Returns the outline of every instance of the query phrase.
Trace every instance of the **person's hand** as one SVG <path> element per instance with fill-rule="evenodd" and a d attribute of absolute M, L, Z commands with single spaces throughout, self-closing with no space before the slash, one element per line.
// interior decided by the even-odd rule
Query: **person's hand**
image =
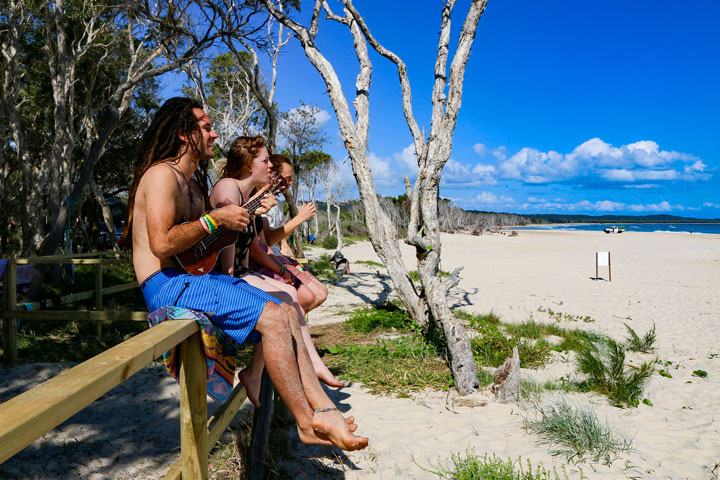
<path fill-rule="evenodd" d="M 241 231 L 245 230 L 250 221 L 250 217 L 246 209 L 233 204 L 231 204 L 214 210 L 209 213 L 212 218 L 217 221 L 218 225 L 224 226 L 230 230 Z"/>
<path fill-rule="evenodd" d="M 309 202 L 302 205 L 299 210 L 298 216 L 304 221 L 306 221 L 313 217 L 317 212 L 316 206 L 315 206 L 314 202 Z"/>
<path fill-rule="evenodd" d="M 266 213 L 278 203 L 276 197 L 269 193 L 262 198 L 260 206 L 255 210 L 254 215 L 261 215 Z"/>
<path fill-rule="evenodd" d="M 293 274 L 285 268 L 282 268 L 282 270 L 281 275 L 286 284 L 290 285 L 294 285 L 295 278 Z"/>

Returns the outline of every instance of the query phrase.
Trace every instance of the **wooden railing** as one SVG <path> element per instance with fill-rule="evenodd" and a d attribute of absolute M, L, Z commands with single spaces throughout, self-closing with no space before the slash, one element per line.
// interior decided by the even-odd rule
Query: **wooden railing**
<path fill-rule="evenodd" d="M 17 319 L 62 319 L 71 320 L 80 319 L 95 320 L 97 337 L 102 337 L 102 326 L 105 321 L 122 319 L 138 321 L 147 321 L 147 312 L 103 312 L 103 296 L 136 288 L 138 282 L 131 282 L 110 287 L 103 288 L 103 265 L 122 263 L 127 263 L 129 259 L 119 257 L 119 253 L 112 251 L 77 254 L 58 255 L 24 258 L 8 259 L 3 278 L 2 316 L 3 320 L 3 346 L 4 360 L 9 363 L 17 362 Z M 95 265 L 95 289 L 61 297 L 57 303 L 50 300 L 37 302 L 17 303 L 17 286 L 16 282 L 17 266 L 25 264 L 60 264 Z M 54 307 L 71 302 L 95 298 L 95 311 L 48 310 L 47 307 Z M 104 258 L 112 254 L 116 258 Z"/>
<path fill-rule="evenodd" d="M 208 475 L 208 454 L 247 396 L 242 384 L 237 384 L 229 399 L 207 420 L 206 364 L 202 349 L 198 324 L 193 320 L 173 320 L 164 322 L 23 393 L 0 405 L 0 463 L 2 463 L 121 383 L 173 347 L 179 345 L 180 368 L 179 372 L 180 394 L 181 452 L 179 460 L 171 467 L 165 479 L 205 479 Z M 265 407 L 256 409 L 253 427 L 253 442 L 247 478 L 262 478 L 267 434 L 272 407 L 272 386 L 264 373 L 261 401 Z"/>

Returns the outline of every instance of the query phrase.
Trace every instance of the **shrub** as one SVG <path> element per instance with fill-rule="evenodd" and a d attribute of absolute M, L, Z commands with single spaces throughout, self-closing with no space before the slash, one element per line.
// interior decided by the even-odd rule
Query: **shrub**
<path fill-rule="evenodd" d="M 326 236 L 322 239 L 321 246 L 326 249 L 333 250 L 337 248 L 338 244 L 338 240 L 336 236 L 333 236 L 329 235 L 327 236 Z"/>
<path fill-rule="evenodd" d="M 626 340 L 628 349 L 632 351 L 647 353 L 654 351 L 654 344 L 656 340 L 655 325 L 641 338 L 630 326 L 625 323 L 625 326 L 630 336 Z"/>
<path fill-rule="evenodd" d="M 628 366 L 629 370 L 625 369 L 625 347 L 611 339 L 607 339 L 603 342 L 594 345 L 586 350 L 579 352 L 578 357 L 578 370 L 588 376 L 587 382 L 591 389 L 607 395 L 618 406 L 637 406 L 646 381 L 654 371 L 653 363 L 643 363 L 640 367 Z"/>

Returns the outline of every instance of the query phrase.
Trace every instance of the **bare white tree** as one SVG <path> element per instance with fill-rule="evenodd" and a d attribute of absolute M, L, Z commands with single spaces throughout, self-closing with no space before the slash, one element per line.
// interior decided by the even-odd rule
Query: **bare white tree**
<path fill-rule="evenodd" d="M 427 140 L 413 115 L 410 83 L 404 62 L 376 40 L 350 0 L 341 0 L 345 16 L 335 15 L 326 0 L 316 0 L 309 26 L 302 25 L 278 10 L 272 0 L 262 1 L 276 18 L 293 31 L 301 43 L 307 57 L 323 78 L 353 167 L 373 247 L 386 266 L 397 292 L 408 311 L 417 322 L 425 326 L 431 318 L 443 329 L 451 354 L 451 364 L 456 386 L 461 394 L 471 393 L 477 385 L 477 374 L 467 334 L 448 307 L 447 290 L 457 284 L 459 270 L 442 282 L 438 274 L 441 248 L 437 200 L 442 169 L 448 160 L 452 149 L 452 139 L 461 102 L 464 73 L 479 21 L 488 0 L 472 0 L 464 21 L 450 67 L 449 77 L 447 72 L 450 49 L 451 16 L 456 0 L 446 0 L 441 11 L 440 34 L 435 65 L 435 82 L 431 99 L 433 116 Z M 368 51 L 368 44 L 378 53 L 396 64 L 402 92 L 404 114 L 413 138 L 420 171 L 413 188 L 408 188 L 408 195 L 411 199 L 411 217 L 406 240 L 416 248 L 418 268 L 425 295 L 421 297 L 414 289 L 401 258 L 394 227 L 380 207 L 375 190 L 368 158 L 369 92 L 372 69 Z M 317 40 L 321 10 L 326 11 L 326 17 L 347 26 L 352 36 L 354 48 L 360 67 L 355 86 L 356 95 L 352 104 L 355 108 L 355 117 L 351 112 L 339 79 L 331 63 L 321 52 Z"/>

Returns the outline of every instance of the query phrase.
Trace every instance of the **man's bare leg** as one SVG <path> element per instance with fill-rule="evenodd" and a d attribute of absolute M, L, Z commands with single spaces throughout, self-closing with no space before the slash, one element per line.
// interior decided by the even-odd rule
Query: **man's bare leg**
<path fill-rule="evenodd" d="M 297 319 L 291 320 L 284 308 L 268 302 L 255 328 L 263 335 L 263 354 L 268 373 L 281 397 L 287 405 L 296 421 L 300 438 L 303 443 L 326 444 L 333 444 L 344 450 L 358 450 L 366 447 L 369 439 L 352 434 L 354 422 L 349 422 L 336 409 L 320 385 L 304 344 Z M 333 408 L 333 410 L 321 413 L 314 413 L 314 409 Z"/>
<path fill-rule="evenodd" d="M 337 436 L 338 432 L 345 433 L 340 427 L 345 420 L 322 388 L 319 382 L 303 338 L 300 326 L 300 319 L 294 317 L 290 311 L 289 320 L 289 327 L 297 346 L 297 361 L 302 385 L 309 404 L 313 409 L 314 413 L 312 421 L 313 429 L 320 438 L 328 439 L 336 445 L 346 444 L 349 440 L 341 435 Z M 353 450 L 367 447 L 367 438 L 353 436 L 352 441 L 349 445 L 355 446 Z M 361 446 L 356 446 L 358 439 L 362 440 Z M 316 410 L 331 409 L 321 412 Z M 356 429 L 351 427 L 350 432 Z"/>
<path fill-rule="evenodd" d="M 247 367 L 241 370 L 238 374 L 238 378 L 244 386 L 246 391 L 247 397 L 256 408 L 261 406 L 258 396 L 261 386 L 261 381 L 262 371 L 264 367 L 263 352 L 263 343 L 259 342 L 254 345 L 251 360 Z"/>

